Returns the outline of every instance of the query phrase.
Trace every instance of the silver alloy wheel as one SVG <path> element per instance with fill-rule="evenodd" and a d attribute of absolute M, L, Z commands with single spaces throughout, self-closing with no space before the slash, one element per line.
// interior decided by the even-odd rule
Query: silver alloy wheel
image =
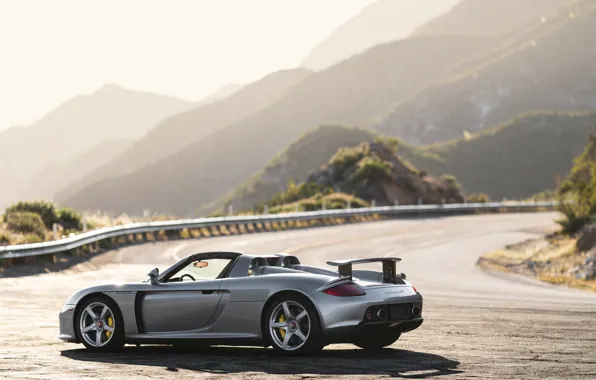
<path fill-rule="evenodd" d="M 109 307 L 101 302 L 93 302 L 86 307 L 82 312 L 80 318 L 80 332 L 83 339 L 90 345 L 94 347 L 101 347 L 105 345 L 111 340 L 114 335 L 114 331 L 116 319 Z"/>
<path fill-rule="evenodd" d="M 294 301 L 284 301 L 277 305 L 271 314 L 269 324 L 270 334 L 274 343 L 280 348 L 287 351 L 297 350 L 305 344 L 309 336 L 311 327 L 311 321 L 307 311 L 302 305 Z"/>

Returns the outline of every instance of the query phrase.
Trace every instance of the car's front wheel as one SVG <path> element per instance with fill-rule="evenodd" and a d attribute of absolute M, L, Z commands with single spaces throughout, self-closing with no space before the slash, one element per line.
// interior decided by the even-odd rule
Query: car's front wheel
<path fill-rule="evenodd" d="M 389 333 L 381 335 L 364 336 L 357 338 L 354 342 L 355 345 L 363 349 L 368 350 L 379 350 L 383 348 L 391 345 L 397 341 L 401 335 L 400 333 Z"/>
<path fill-rule="evenodd" d="M 87 349 L 94 351 L 110 351 L 119 349 L 124 346 L 124 331 L 123 320 L 119 309 L 115 302 L 106 296 L 93 296 L 83 301 L 83 302 L 77 309 L 75 317 L 75 327 L 78 338 Z"/>
<path fill-rule="evenodd" d="M 275 351 L 282 354 L 293 355 L 311 354 L 321 350 L 323 346 L 322 341 L 320 324 L 317 312 L 308 299 L 304 297 L 292 294 L 283 296 L 274 301 L 263 316 L 263 330 L 267 343 L 272 346 Z"/>

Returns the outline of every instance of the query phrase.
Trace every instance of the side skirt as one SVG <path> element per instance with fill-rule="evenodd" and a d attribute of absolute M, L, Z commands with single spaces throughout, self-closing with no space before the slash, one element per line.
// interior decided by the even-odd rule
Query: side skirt
<path fill-rule="evenodd" d="M 254 338 L 168 338 L 146 337 L 139 337 L 132 335 L 126 336 L 125 343 L 130 344 L 191 344 L 199 346 L 221 345 L 238 346 L 249 346 L 266 347 L 266 346 L 262 339 Z"/>

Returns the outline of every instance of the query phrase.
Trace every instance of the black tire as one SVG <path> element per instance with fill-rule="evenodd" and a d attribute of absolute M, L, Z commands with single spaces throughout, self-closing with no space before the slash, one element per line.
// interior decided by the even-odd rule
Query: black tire
<path fill-rule="evenodd" d="M 116 351 L 122 348 L 125 343 L 125 335 L 122 315 L 117 305 L 111 298 L 101 295 L 94 295 L 84 300 L 77 308 L 74 321 L 74 328 L 77 338 L 88 350 L 96 352 L 103 352 Z M 93 319 L 86 310 L 90 305 L 96 316 L 103 308 L 99 305 L 107 306 L 108 310 L 105 317 L 106 321 L 102 318 L 102 325 L 113 329 L 113 333 L 106 330 L 99 331 L 101 342 L 99 346 L 90 343 L 84 336 L 84 335 L 91 340 L 95 341 L 98 331 L 94 329 L 88 333 L 83 333 L 81 327 L 81 318 L 85 313 L 85 324 L 89 323 Z M 111 315 L 113 326 L 109 326 L 109 321 Z"/>
<path fill-rule="evenodd" d="M 363 336 L 355 339 L 354 344 L 362 349 L 371 351 L 380 350 L 395 343 L 399 339 L 401 335 L 400 333 L 387 333 L 382 335 L 376 335 L 365 337 Z"/>
<path fill-rule="evenodd" d="M 322 350 L 324 346 L 320 321 L 317 311 L 312 304 L 306 297 L 296 294 L 287 294 L 279 297 L 274 300 L 264 313 L 262 317 L 262 331 L 265 345 L 273 348 L 275 352 L 283 355 L 296 356 L 314 354 Z M 284 333 L 276 329 L 272 332 L 270 327 L 270 323 L 273 313 L 278 314 L 280 309 L 283 310 L 283 302 L 289 307 L 291 314 L 299 313 L 291 316 L 296 317 L 303 313 L 299 310 L 306 311 L 308 318 L 302 317 L 298 322 L 293 318 L 287 322 L 287 326 Z M 289 331 L 291 334 L 288 343 L 288 348 L 284 349 L 282 340 Z M 301 339 L 297 332 L 301 333 L 306 339 L 306 341 Z M 308 319 L 308 332 L 306 332 L 305 323 Z"/>

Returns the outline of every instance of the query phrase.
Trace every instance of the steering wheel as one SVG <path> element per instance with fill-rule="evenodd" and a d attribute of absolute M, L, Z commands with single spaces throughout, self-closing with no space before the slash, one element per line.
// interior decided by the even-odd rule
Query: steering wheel
<path fill-rule="evenodd" d="M 191 279 L 193 280 L 191 281 L 196 281 L 194 277 L 192 275 L 188 274 L 184 274 L 180 277 L 180 281 L 183 281 L 183 279 L 186 275 L 187 276 Z"/>

